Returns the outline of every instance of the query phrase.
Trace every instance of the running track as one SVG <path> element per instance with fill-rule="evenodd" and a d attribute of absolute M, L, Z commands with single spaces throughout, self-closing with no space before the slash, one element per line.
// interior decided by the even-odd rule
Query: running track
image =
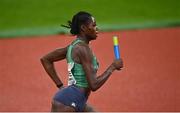
<path fill-rule="evenodd" d="M 100 68 L 98 73 L 102 73 L 112 61 L 114 57 L 113 54 L 113 50 L 112 35 L 118 35 L 119 39 L 121 54 L 124 61 L 124 69 L 119 72 L 114 72 L 110 79 L 106 82 L 104 86 L 97 91 L 92 93 L 89 99 L 89 103 L 95 107 L 99 111 L 180 111 L 180 69 L 180 28 L 175 28 L 152 29 L 144 30 L 140 30 L 120 31 L 100 33 L 98 39 L 90 44 L 100 63 Z M 75 38 L 68 35 L 58 35 L 54 36 L 29 37 L 12 39 L 0 39 L 0 63 L 1 61 L 0 70 L 0 111 L 49 111 L 51 99 L 57 89 L 42 67 L 39 60 L 41 56 L 42 56 L 58 47 L 63 47 L 71 42 Z M 55 64 L 58 72 L 62 80 L 66 83 L 67 73 L 66 60 Z"/>

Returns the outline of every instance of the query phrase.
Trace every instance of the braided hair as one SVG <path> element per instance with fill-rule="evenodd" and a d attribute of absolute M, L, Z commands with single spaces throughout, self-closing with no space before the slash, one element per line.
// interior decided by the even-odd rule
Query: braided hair
<path fill-rule="evenodd" d="M 72 21 L 68 21 L 68 25 L 60 25 L 62 26 L 70 29 L 70 32 L 72 35 L 76 35 L 80 33 L 81 25 L 86 24 L 88 24 L 91 20 L 92 15 L 89 13 L 82 11 L 79 12 L 73 16 Z"/>

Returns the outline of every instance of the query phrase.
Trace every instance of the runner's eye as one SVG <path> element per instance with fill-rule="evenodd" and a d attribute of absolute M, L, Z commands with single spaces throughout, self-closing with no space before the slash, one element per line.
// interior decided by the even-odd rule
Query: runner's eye
<path fill-rule="evenodd" d="M 93 24 L 94 27 L 98 26 L 95 24 L 97 23 Z"/>

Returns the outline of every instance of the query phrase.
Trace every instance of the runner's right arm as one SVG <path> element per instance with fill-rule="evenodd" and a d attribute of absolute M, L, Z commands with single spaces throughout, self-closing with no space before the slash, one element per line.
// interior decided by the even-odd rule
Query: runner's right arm
<path fill-rule="evenodd" d="M 92 62 L 93 56 L 92 52 L 91 51 L 88 46 L 84 45 L 80 45 L 78 49 L 79 49 L 78 55 L 80 59 L 80 63 L 81 63 L 86 74 L 87 79 L 89 86 L 89 88 L 93 91 L 95 91 L 101 87 L 108 79 L 114 70 L 122 70 L 120 69 L 124 66 L 123 65 L 122 59 L 116 60 L 114 60 L 112 64 L 106 69 L 104 73 L 103 73 L 99 76 L 97 76 L 97 73 L 93 66 Z"/>

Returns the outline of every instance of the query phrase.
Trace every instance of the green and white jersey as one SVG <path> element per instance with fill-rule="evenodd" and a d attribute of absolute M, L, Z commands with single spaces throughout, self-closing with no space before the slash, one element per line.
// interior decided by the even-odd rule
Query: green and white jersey
<path fill-rule="evenodd" d="M 88 86 L 88 84 L 85 73 L 81 64 L 79 64 L 73 61 L 72 56 L 72 51 L 75 45 L 79 43 L 85 43 L 84 41 L 77 39 L 70 44 L 72 45 L 69 45 L 67 52 L 66 58 L 68 65 L 68 71 L 69 75 L 68 80 L 68 85 L 70 85 L 75 84 L 75 85 L 80 87 L 87 88 Z M 99 66 L 98 67 L 98 63 L 96 58 L 94 55 L 93 59 L 93 63 L 92 61 L 94 68 L 95 69 L 97 70 Z"/>

